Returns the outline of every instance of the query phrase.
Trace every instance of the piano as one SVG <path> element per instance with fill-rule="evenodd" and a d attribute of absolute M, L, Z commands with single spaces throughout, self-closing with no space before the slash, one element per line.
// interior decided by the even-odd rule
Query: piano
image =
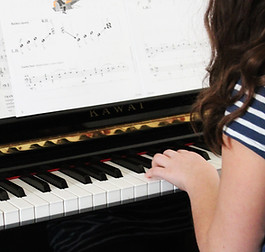
<path fill-rule="evenodd" d="M 187 195 L 171 184 L 162 180 L 150 180 L 144 177 L 145 170 L 151 167 L 152 156 L 156 153 L 168 148 L 178 149 L 183 148 L 196 151 L 202 155 L 218 169 L 221 168 L 220 158 L 213 155 L 204 144 L 200 133 L 193 133 L 190 124 L 189 110 L 199 91 L 195 90 L 136 101 L 122 102 L 105 106 L 100 106 L 19 118 L 8 118 L 0 121 L 1 142 L 0 147 L 0 232 L 1 246 L 9 248 L 13 246 L 11 239 L 16 238 L 21 241 L 20 247 L 26 246 L 27 251 L 31 251 L 27 246 L 37 246 L 48 251 L 50 244 L 47 237 L 47 225 L 52 230 L 63 223 L 91 216 L 96 220 L 101 216 L 107 217 L 115 212 L 117 220 L 119 214 L 132 215 L 132 211 L 137 212 L 144 209 L 144 219 L 138 220 L 135 216 L 135 222 L 139 222 L 139 233 L 141 233 L 141 221 L 152 226 L 152 219 L 158 226 L 154 227 L 154 238 L 158 231 L 159 226 L 163 226 L 163 221 L 167 222 L 168 236 L 172 238 L 172 234 L 176 235 L 174 243 L 178 236 L 185 252 L 185 246 L 193 244 L 195 249 L 196 245 L 194 238 L 189 202 Z M 171 216 L 176 223 L 172 224 L 165 216 L 161 216 L 159 209 L 167 215 Z M 184 243 L 182 233 L 189 233 L 188 242 Z M 151 239 L 152 230 L 148 232 L 146 240 Z M 122 236 L 127 241 L 128 237 L 120 235 L 119 242 L 122 243 Z M 91 244 L 95 245 L 100 242 L 91 239 Z M 103 229 L 103 234 L 108 236 L 107 231 Z"/>

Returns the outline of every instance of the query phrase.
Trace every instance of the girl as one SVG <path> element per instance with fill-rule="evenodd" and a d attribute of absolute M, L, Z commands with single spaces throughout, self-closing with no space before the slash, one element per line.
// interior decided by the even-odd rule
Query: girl
<path fill-rule="evenodd" d="M 198 113 L 202 121 L 205 140 L 214 152 L 218 154 L 222 153 L 222 173 L 220 178 L 213 167 L 197 154 L 183 150 L 166 150 L 163 154 L 159 153 L 154 156 L 151 169 L 146 173 L 147 177 L 165 179 L 187 192 L 190 198 L 196 236 L 197 241 L 200 251 L 230 251 L 250 252 L 261 251 L 265 233 L 265 0 L 210 0 L 205 16 L 205 22 L 211 44 L 212 52 L 211 60 L 207 69 L 209 74 L 209 87 L 204 89 L 196 102 L 192 111 L 193 122 Z"/>

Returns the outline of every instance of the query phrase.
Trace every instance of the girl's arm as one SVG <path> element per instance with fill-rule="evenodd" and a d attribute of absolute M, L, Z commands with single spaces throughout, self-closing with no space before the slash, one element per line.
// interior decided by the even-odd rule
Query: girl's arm
<path fill-rule="evenodd" d="M 237 141 L 224 135 L 224 140 L 226 147 L 222 147 L 222 173 L 216 207 L 212 220 L 207 232 L 207 238 L 204 237 L 205 243 L 202 251 L 260 251 L 261 244 L 264 238 L 265 226 L 265 160 L 254 152 Z M 201 232 L 197 230 L 199 234 Z"/>
<path fill-rule="evenodd" d="M 229 138 L 224 135 L 224 140 L 227 147 L 223 147 L 222 154 L 222 173 L 220 182 L 216 170 L 200 156 L 192 152 L 167 150 L 162 154 L 156 154 L 153 160 L 152 169 L 145 175 L 148 177 L 158 177 L 169 181 L 187 192 L 190 198 L 197 241 L 201 252 L 210 251 L 227 251 L 231 252 L 236 251 L 259 251 L 261 243 L 264 237 L 265 223 L 265 160 L 249 149 L 235 140 Z"/>

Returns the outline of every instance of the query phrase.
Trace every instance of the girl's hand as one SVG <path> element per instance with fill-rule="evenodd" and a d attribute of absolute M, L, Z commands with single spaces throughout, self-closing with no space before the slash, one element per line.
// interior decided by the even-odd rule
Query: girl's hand
<path fill-rule="evenodd" d="M 210 164 L 202 157 L 197 153 L 185 150 L 181 150 L 175 151 L 171 150 L 167 150 L 162 153 L 164 154 L 159 153 L 154 156 L 152 163 L 152 168 L 146 172 L 146 177 L 151 178 L 157 178 L 166 180 L 175 185 L 180 189 L 188 192 L 190 190 L 200 183 L 207 182 L 208 179 L 211 179 L 211 176 L 218 176 L 217 172 L 214 167 Z"/>

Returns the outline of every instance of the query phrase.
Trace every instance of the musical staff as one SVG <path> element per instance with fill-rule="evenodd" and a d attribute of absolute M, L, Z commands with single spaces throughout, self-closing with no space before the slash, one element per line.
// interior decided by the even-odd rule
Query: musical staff
<path fill-rule="evenodd" d="M 198 59 L 193 62 L 187 62 L 177 63 L 170 65 L 150 65 L 149 68 L 151 76 L 160 80 L 164 80 L 169 79 L 167 80 L 174 79 L 189 78 L 191 75 L 196 76 L 194 75 L 199 75 L 199 76 L 203 73 L 204 69 L 202 66 L 206 66 L 206 61 L 205 61 Z"/>
<path fill-rule="evenodd" d="M 85 69 L 75 69 L 64 71 L 57 71 L 53 73 L 40 75 L 25 75 L 24 79 L 27 87 L 32 90 L 43 88 L 53 88 L 66 87 L 69 80 L 76 80 L 73 82 L 69 82 L 71 83 L 67 85 L 76 86 L 84 85 L 88 85 L 92 82 L 102 80 L 102 78 L 110 78 L 109 75 L 114 73 L 119 74 L 128 71 L 128 67 L 122 64 L 118 65 L 108 64 L 104 66 Z"/>
<path fill-rule="evenodd" d="M 43 35 L 33 35 L 26 38 L 19 38 L 17 46 L 11 49 L 12 53 L 19 53 L 23 54 L 29 52 L 30 52 L 34 49 L 38 51 L 41 49 L 46 50 L 47 48 L 46 44 L 50 41 L 50 46 L 54 46 L 57 40 L 64 40 L 69 38 L 73 41 L 77 43 L 78 47 L 80 47 L 83 45 L 88 45 L 89 41 L 91 42 L 95 42 L 102 37 L 107 30 L 113 29 L 113 24 L 108 21 L 104 24 L 102 28 L 96 29 L 87 29 L 87 31 L 82 32 L 77 32 L 71 31 L 67 26 L 57 26 L 53 24 L 53 20 L 45 19 L 41 19 L 40 22 L 42 24 L 46 24 L 48 28 L 44 29 Z M 65 35 L 65 37 L 60 37 L 60 35 Z"/>
<path fill-rule="evenodd" d="M 184 41 L 184 42 L 165 44 L 150 46 L 146 45 L 145 50 L 146 56 L 149 63 L 149 72 L 153 78 L 166 79 L 187 78 L 191 75 L 201 74 L 207 64 L 207 54 L 203 54 L 207 49 L 207 42 L 199 41 L 190 42 Z"/>
<path fill-rule="evenodd" d="M 176 57 L 179 53 L 179 55 L 188 54 L 193 55 L 191 54 L 201 53 L 201 51 L 207 48 L 208 48 L 208 43 L 205 41 L 193 41 L 195 42 L 183 41 L 185 42 L 173 43 L 165 44 L 153 46 L 148 46 L 146 45 L 145 49 L 146 57 L 154 59 L 158 57 L 163 57 L 163 55 L 167 57 Z"/>

